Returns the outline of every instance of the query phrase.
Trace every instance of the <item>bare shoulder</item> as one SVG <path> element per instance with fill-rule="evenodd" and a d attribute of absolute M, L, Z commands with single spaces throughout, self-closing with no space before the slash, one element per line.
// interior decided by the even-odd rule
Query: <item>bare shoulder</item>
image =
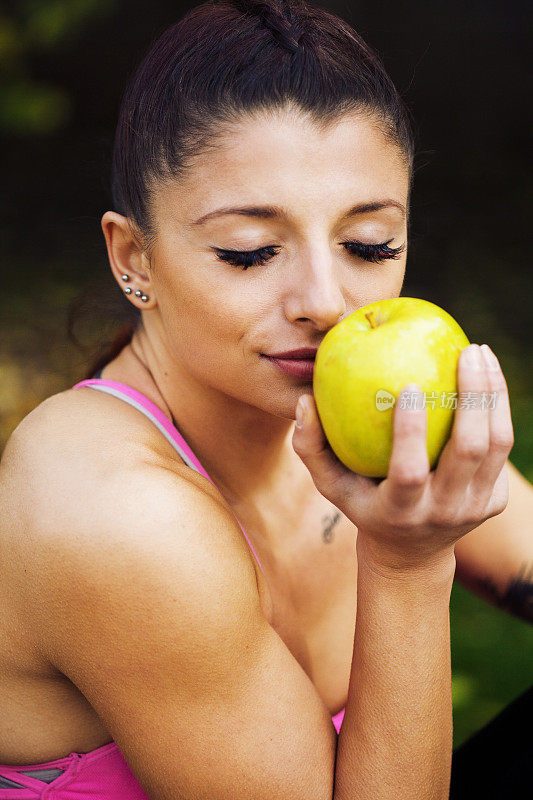
<path fill-rule="evenodd" d="M 220 494 L 210 482 L 182 462 L 178 455 L 149 419 L 137 410 L 121 400 L 105 393 L 83 388 L 66 390 L 44 400 L 22 420 L 12 433 L 6 445 L 0 464 L 0 492 L 4 493 L 3 500 L 16 499 L 20 511 L 23 502 L 34 523 L 52 517 L 56 503 L 63 505 L 63 496 L 86 495 L 93 487 L 93 482 L 107 480 L 111 474 L 122 475 L 123 480 L 152 466 L 158 466 L 197 486 L 221 502 L 225 502 Z M 65 490 L 58 493 L 51 491 L 55 482 Z"/>
<path fill-rule="evenodd" d="M 152 423 L 134 408 L 113 397 L 96 391 L 68 390 L 49 397 L 25 417 L 8 440 L 0 465 L 0 501 L 4 522 L 0 535 L 0 552 L 8 567 L 12 587 L 18 576 L 25 576 L 19 596 L 23 599 L 31 582 L 38 591 L 37 576 L 56 559 L 75 568 L 68 558 L 76 559 L 88 569 L 105 559 L 108 566 L 120 570 L 127 552 L 146 547 L 148 540 L 157 558 L 164 558 L 168 548 L 179 548 L 184 518 L 188 520 L 187 530 L 196 529 L 198 547 L 226 548 L 231 555 L 249 562 L 249 552 L 222 496 L 210 482 L 183 463 Z M 223 537 L 217 535 L 221 517 L 225 521 Z"/>

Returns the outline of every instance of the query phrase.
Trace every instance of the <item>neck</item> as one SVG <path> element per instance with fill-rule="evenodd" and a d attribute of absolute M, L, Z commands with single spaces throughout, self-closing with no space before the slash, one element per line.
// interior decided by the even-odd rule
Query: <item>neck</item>
<path fill-rule="evenodd" d="M 287 530 L 272 523 L 275 518 L 291 519 L 299 514 L 312 488 L 312 479 L 292 447 L 293 420 L 275 416 L 202 383 L 167 352 L 160 341 L 155 344 L 142 326 L 134 335 L 131 342 L 115 360 L 109 374 L 125 375 L 124 381 L 145 394 L 170 417 L 239 519 L 253 519 L 257 537 L 267 539 L 263 545 L 269 549 L 283 548 Z"/>

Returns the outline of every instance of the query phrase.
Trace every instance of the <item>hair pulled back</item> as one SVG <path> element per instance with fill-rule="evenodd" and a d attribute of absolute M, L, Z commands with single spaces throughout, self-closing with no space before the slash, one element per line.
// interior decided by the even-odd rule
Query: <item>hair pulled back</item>
<path fill-rule="evenodd" d="M 192 8 L 155 41 L 131 77 L 123 95 L 114 142 L 111 183 L 113 208 L 126 217 L 149 259 L 157 231 L 151 212 L 151 199 L 157 182 L 183 176 L 198 154 L 216 148 L 217 138 L 237 122 L 240 115 L 287 106 L 305 113 L 318 127 L 325 127 L 346 112 L 356 111 L 373 116 L 385 135 L 398 145 L 409 171 L 409 194 L 412 181 L 415 144 L 410 112 L 387 73 L 380 58 L 348 23 L 329 11 L 302 0 L 210 0 Z M 124 328 L 108 350 L 91 367 L 96 370 L 114 357 L 124 345 Z M 129 339 L 136 326 L 130 322 Z M 137 308 L 133 313 L 140 318 Z"/>
<path fill-rule="evenodd" d="M 270 29 L 280 45 L 292 53 L 297 52 L 303 33 L 302 26 L 298 24 L 296 10 L 303 5 L 295 0 L 288 3 L 282 1 L 274 4 L 271 0 L 234 0 L 232 5 L 244 14 L 250 13 L 256 15 L 265 27 Z"/>

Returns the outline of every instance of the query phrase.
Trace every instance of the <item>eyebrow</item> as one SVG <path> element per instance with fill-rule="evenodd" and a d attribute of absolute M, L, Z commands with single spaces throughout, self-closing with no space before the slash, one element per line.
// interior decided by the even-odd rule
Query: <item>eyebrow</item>
<path fill-rule="evenodd" d="M 264 219 L 282 218 L 280 217 L 288 218 L 289 215 L 286 210 L 280 207 L 272 205 L 264 206 L 225 207 L 209 212 L 191 223 L 190 226 L 199 226 L 212 219 L 225 215 L 231 215 L 231 214 Z M 391 199 L 386 199 L 357 204 L 348 210 L 344 217 L 351 217 L 360 214 L 374 211 L 378 211 L 384 208 L 394 207 L 400 210 L 405 217 L 407 209 L 400 203 Z"/>

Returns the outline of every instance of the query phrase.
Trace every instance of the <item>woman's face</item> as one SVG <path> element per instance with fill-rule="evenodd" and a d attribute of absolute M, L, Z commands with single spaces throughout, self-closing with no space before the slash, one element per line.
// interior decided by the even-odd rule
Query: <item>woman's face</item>
<path fill-rule="evenodd" d="M 239 401 L 291 420 L 299 394 L 310 391 L 311 382 L 286 375 L 264 356 L 304 347 L 318 347 L 328 330 L 355 310 L 373 301 L 399 296 L 403 282 L 407 250 L 408 171 L 396 146 L 388 141 L 370 119 L 350 113 L 322 132 L 297 112 L 279 111 L 242 120 L 214 151 L 198 158 L 185 179 L 159 186 L 152 204 L 158 235 L 152 254 L 151 292 L 157 300 L 155 310 L 166 339 L 166 347 L 178 375 L 185 369 L 192 378 Z M 345 243 L 382 244 L 401 249 L 398 256 L 373 263 Z M 229 251 L 260 251 L 247 269 L 231 262 Z M 349 213 L 357 205 L 382 202 L 384 207 Z"/>

